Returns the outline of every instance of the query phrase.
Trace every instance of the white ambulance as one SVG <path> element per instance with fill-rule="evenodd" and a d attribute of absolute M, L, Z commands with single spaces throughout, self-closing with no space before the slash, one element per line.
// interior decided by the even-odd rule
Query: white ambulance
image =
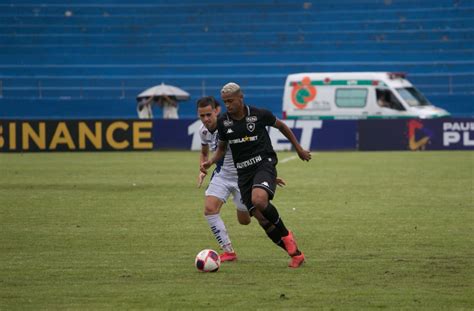
<path fill-rule="evenodd" d="M 288 119 L 359 119 L 382 118 L 436 118 L 450 116 L 446 110 L 433 106 L 409 81 L 405 79 L 406 75 L 402 73 L 376 72 L 360 72 L 344 73 L 304 73 L 292 74 L 288 76 L 285 84 L 283 102 L 283 118 Z"/>

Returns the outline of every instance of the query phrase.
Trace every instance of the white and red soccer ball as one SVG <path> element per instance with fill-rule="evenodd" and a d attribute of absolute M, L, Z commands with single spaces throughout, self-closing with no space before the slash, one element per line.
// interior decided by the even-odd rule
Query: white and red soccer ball
<path fill-rule="evenodd" d="M 219 255 L 217 252 L 211 249 L 204 249 L 198 253 L 195 259 L 195 265 L 198 270 L 202 272 L 217 272 L 219 269 L 221 263 Z"/>

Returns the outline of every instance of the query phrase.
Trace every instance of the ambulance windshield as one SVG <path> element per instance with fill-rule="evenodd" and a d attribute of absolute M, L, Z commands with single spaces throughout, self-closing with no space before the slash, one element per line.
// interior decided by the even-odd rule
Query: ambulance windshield
<path fill-rule="evenodd" d="M 431 104 L 422 93 L 417 90 L 416 88 L 412 87 L 408 87 L 404 88 L 398 88 L 396 89 L 400 95 L 409 105 L 413 107 L 420 106 L 427 106 L 431 105 Z"/>

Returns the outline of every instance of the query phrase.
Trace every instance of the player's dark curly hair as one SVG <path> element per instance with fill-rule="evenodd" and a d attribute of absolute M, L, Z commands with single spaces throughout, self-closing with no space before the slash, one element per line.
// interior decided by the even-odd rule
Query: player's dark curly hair
<path fill-rule="evenodd" d="M 197 108 L 203 108 L 208 106 L 211 105 L 213 109 L 217 109 L 215 108 L 220 107 L 220 103 L 212 96 L 207 96 L 199 99 L 198 98 L 197 104 Z"/>

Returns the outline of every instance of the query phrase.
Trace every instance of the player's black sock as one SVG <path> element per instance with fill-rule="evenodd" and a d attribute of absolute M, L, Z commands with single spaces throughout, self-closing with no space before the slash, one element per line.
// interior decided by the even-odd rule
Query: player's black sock
<path fill-rule="evenodd" d="M 275 244 L 277 245 L 286 251 L 287 251 L 283 241 L 281 239 L 276 243 Z"/>
<path fill-rule="evenodd" d="M 286 248 L 282 240 L 281 241 L 281 236 L 279 231 L 277 227 L 272 224 L 273 223 L 268 222 L 268 223 L 263 225 L 261 224 L 260 224 L 269 238 L 277 245 L 286 251 Z"/>
<path fill-rule="evenodd" d="M 268 206 L 262 211 L 262 213 L 266 219 L 267 219 L 278 228 L 278 230 L 280 233 L 281 237 L 287 236 L 289 233 L 281 218 L 280 217 L 278 212 L 276 208 L 273 204 L 269 202 Z"/>

